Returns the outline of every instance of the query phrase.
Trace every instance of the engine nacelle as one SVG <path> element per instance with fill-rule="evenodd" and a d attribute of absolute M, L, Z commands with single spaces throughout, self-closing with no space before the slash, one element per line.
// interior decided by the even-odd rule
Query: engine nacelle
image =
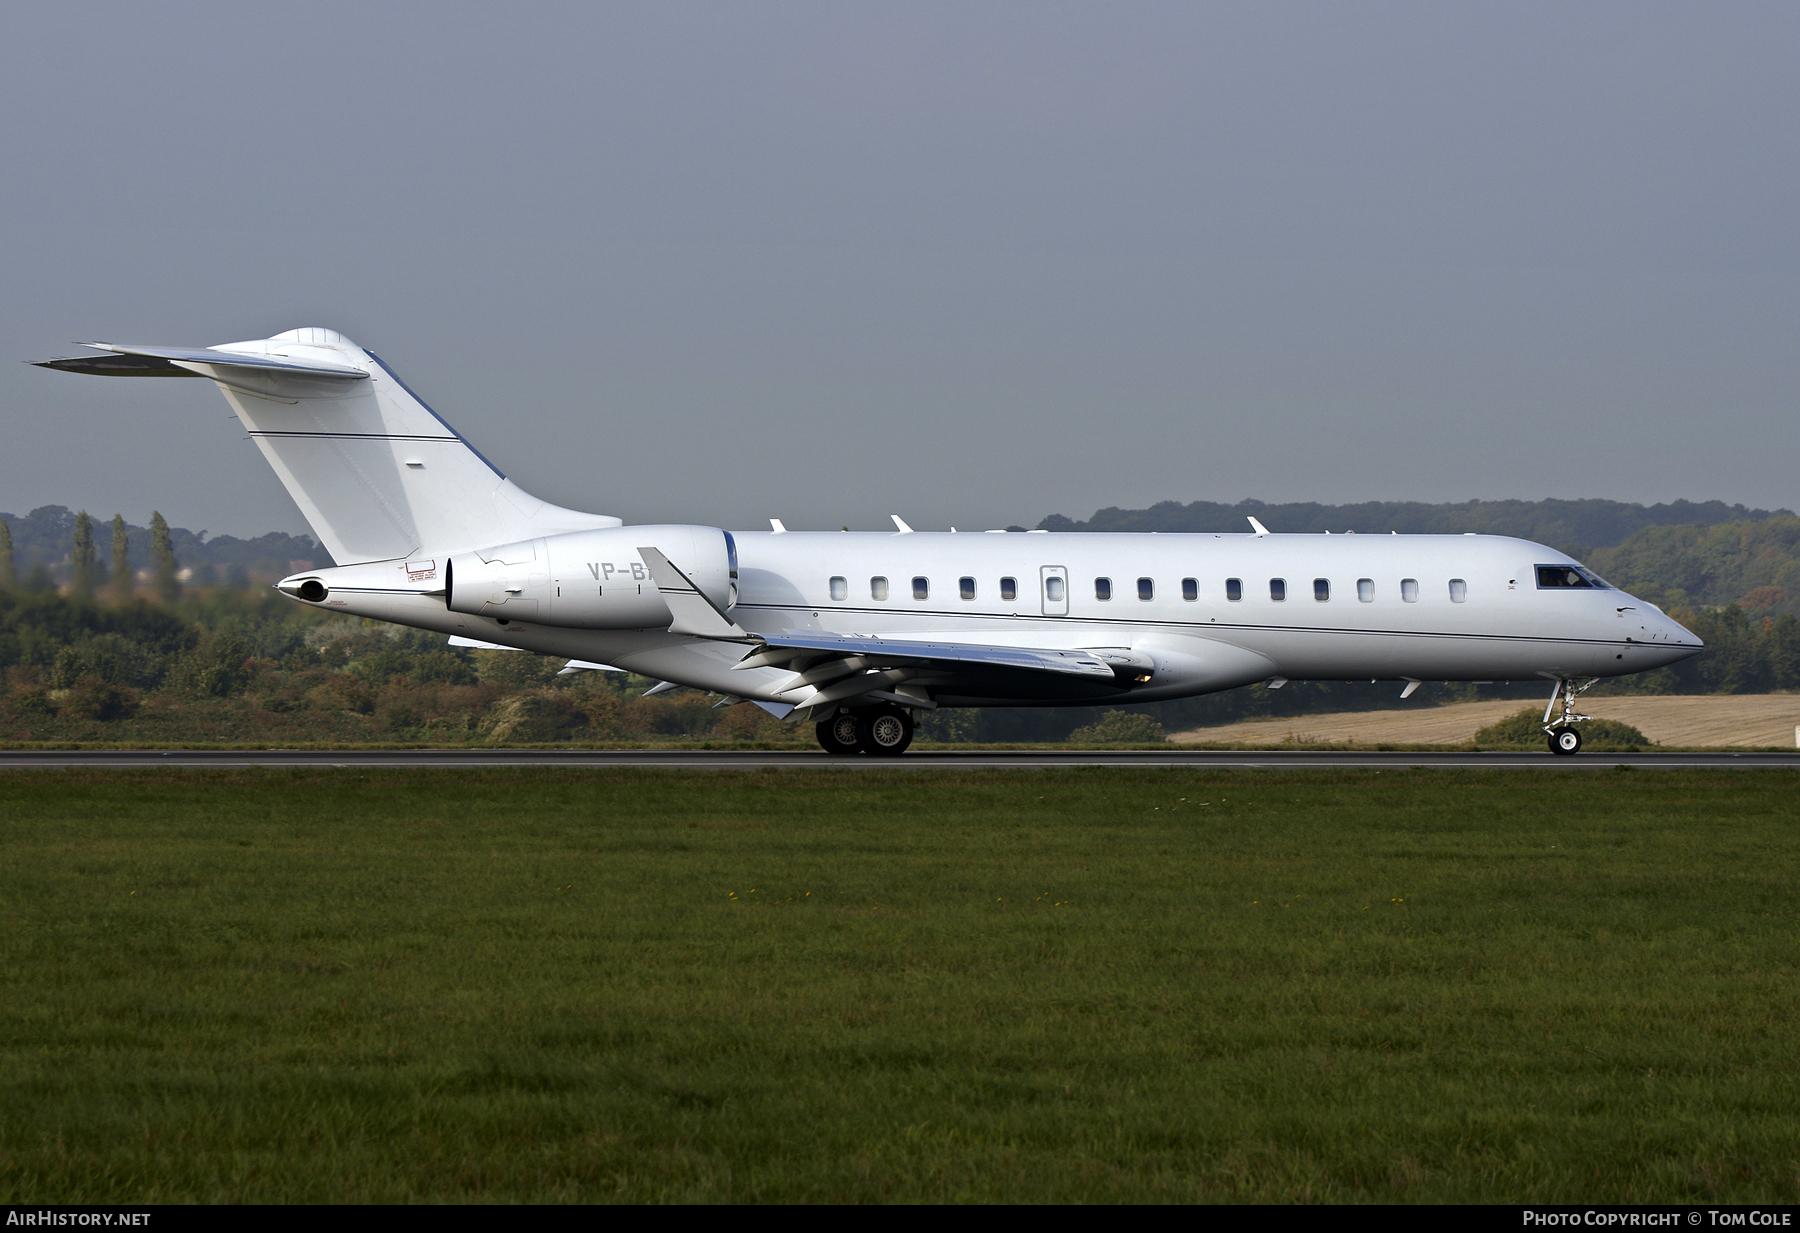
<path fill-rule="evenodd" d="M 737 602 L 737 559 L 731 533 L 712 527 L 674 525 L 622 527 L 567 533 L 452 556 L 447 567 L 445 602 L 450 610 L 505 621 L 590 629 L 633 629 L 666 628 L 673 618 L 637 548 L 655 547 L 723 611 Z"/>

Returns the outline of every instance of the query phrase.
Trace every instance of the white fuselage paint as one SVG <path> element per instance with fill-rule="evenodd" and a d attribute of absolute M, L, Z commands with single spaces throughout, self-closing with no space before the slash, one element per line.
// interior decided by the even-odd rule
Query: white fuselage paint
<path fill-rule="evenodd" d="M 1509 680 L 1627 675 L 1697 654 L 1701 641 L 1652 605 L 1615 589 L 1538 588 L 1536 566 L 1574 564 L 1567 555 L 1525 540 L 1488 536 L 737 532 L 740 600 L 728 615 L 753 634 L 799 630 L 1053 649 L 1122 648 L 1153 660 L 1152 681 L 1126 690 L 1073 686 L 1066 696 L 938 698 L 946 706 L 1159 701 L 1274 679 Z M 666 629 L 589 630 L 530 625 L 450 612 L 396 561 L 319 572 L 331 595 L 322 606 L 533 651 L 612 665 L 680 684 L 753 699 L 776 700 L 793 676 L 780 668 L 733 671 L 746 646 L 671 635 Z M 1048 578 L 1065 579 L 1065 598 L 1046 595 Z M 1097 578 L 1111 579 L 1111 599 L 1097 598 Z M 1286 599 L 1271 598 L 1271 579 L 1285 580 Z M 1240 579 L 1242 599 L 1227 598 L 1227 579 Z M 875 578 L 887 579 L 886 599 L 871 596 Z M 1403 580 L 1417 581 L 1417 599 L 1403 599 Z M 1151 598 L 1139 598 L 1139 578 L 1152 579 Z M 1328 599 L 1315 598 L 1315 579 L 1328 581 Z M 1005 577 L 1017 583 L 1013 599 L 1001 597 Z M 961 597 L 964 577 L 974 579 L 973 598 Z M 843 598 L 832 598 L 832 579 L 843 578 Z M 924 597 L 915 599 L 914 578 L 927 579 Z M 1192 578 L 1196 598 L 1184 599 L 1183 582 Z M 1452 580 L 1463 583 L 1461 602 L 1452 599 Z M 1366 602 L 1358 593 L 1364 578 L 1373 586 Z"/>

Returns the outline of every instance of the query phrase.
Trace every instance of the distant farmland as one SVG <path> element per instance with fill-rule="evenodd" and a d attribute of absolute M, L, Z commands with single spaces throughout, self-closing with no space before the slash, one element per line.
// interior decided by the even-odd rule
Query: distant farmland
<path fill-rule="evenodd" d="M 1640 696 L 1622 695 L 1583 698 L 1584 713 L 1631 724 L 1654 742 L 1669 747 L 1723 746 L 1795 748 L 1795 727 L 1800 724 L 1800 694 L 1765 695 Z M 1522 709 L 1515 700 L 1466 703 L 1423 709 L 1335 713 L 1262 720 L 1188 730 L 1169 736 L 1174 743 L 1271 745 L 1287 743 L 1456 744 L 1470 740 L 1478 730 Z"/>

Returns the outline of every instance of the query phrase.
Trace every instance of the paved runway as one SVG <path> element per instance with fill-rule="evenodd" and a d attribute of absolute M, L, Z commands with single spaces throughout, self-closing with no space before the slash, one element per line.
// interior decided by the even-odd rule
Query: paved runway
<path fill-rule="evenodd" d="M 954 770 L 989 768 L 1033 769 L 1072 767 L 1164 768 L 1332 768 L 1413 766 L 1443 768 L 1596 770 L 1623 765 L 1644 768 L 1800 768 L 1800 751 L 1768 753 L 1733 751 L 1614 753 L 1584 753 L 1562 758 L 1545 752 L 1211 751 L 917 751 L 898 758 L 845 757 L 807 751 L 612 750 L 457 750 L 63 751 L 0 751 L 0 768 L 199 768 L 300 767 L 348 769 L 390 767 L 428 768 L 531 767 L 743 770 L 764 768 Z"/>

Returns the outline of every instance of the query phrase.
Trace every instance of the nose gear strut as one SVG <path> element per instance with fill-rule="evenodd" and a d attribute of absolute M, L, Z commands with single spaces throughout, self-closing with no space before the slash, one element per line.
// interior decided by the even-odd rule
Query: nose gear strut
<path fill-rule="evenodd" d="M 1571 755 L 1579 751 L 1582 742 L 1580 732 L 1574 725 L 1591 717 L 1576 712 L 1576 702 L 1579 696 L 1598 683 L 1601 677 L 1585 678 L 1559 678 L 1544 715 L 1543 730 L 1547 735 L 1550 751 L 1559 755 Z M 1558 722 L 1552 724 L 1551 717 L 1560 697 L 1562 704 L 1562 716 Z"/>

